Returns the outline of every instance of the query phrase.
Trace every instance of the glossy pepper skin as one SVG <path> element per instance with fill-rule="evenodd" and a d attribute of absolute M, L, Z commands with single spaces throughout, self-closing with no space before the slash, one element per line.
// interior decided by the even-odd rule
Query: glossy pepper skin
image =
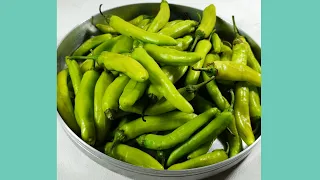
<path fill-rule="evenodd" d="M 101 24 L 99 23 L 95 25 L 97 29 L 103 33 L 108 34 L 118 34 L 118 32 L 109 25 L 105 24 Z"/>
<path fill-rule="evenodd" d="M 236 85 L 235 92 L 235 104 L 234 111 L 236 123 L 239 134 L 241 138 L 248 146 L 252 144 L 255 140 L 255 138 L 252 129 L 250 120 L 249 103 L 249 89 L 246 83 L 242 82 L 238 82 Z"/>
<path fill-rule="evenodd" d="M 159 34 L 167 35 L 173 38 L 178 38 L 188 34 L 194 31 L 196 26 L 198 25 L 198 22 L 193 20 L 186 20 L 181 22 L 180 22 L 170 27 L 164 28 L 159 31 Z"/>
<path fill-rule="evenodd" d="M 174 49 L 181 51 L 184 51 L 188 49 L 193 40 L 193 37 L 191 35 L 187 35 L 182 38 L 180 38 L 176 39 L 177 43 L 177 45 L 175 46 L 164 46 L 162 47 Z"/>
<path fill-rule="evenodd" d="M 80 88 L 78 94 L 75 99 L 75 106 L 74 111 L 77 122 L 80 127 L 81 131 L 81 136 L 84 141 L 90 145 L 94 145 L 96 141 L 96 132 L 94 122 L 94 91 L 96 83 L 99 77 L 99 73 L 98 72 L 94 70 L 90 70 L 85 73 L 81 81 Z"/>
<path fill-rule="evenodd" d="M 221 80 L 238 81 L 244 81 L 249 83 L 257 87 L 261 87 L 261 74 L 255 71 L 249 67 L 248 66 L 229 61 L 216 61 L 212 64 L 216 70 L 218 70 L 216 77 L 217 80 Z"/>
<path fill-rule="evenodd" d="M 180 146 L 173 151 L 170 155 L 167 161 L 167 166 L 170 166 L 176 162 L 181 158 L 186 155 L 195 150 L 202 145 L 206 143 L 208 139 L 212 140 L 217 138 L 219 134 L 220 134 L 225 130 L 232 120 L 233 116 L 232 112 L 228 111 L 225 111 L 220 114 L 201 130 Z"/>
<path fill-rule="evenodd" d="M 158 91 L 162 93 L 165 98 L 172 103 L 175 107 L 183 112 L 189 113 L 193 113 L 193 108 L 189 102 L 180 94 L 173 84 L 163 72 L 159 66 L 147 52 L 142 48 L 137 48 L 132 52 L 132 57 L 142 64 L 147 70 L 149 73 L 149 78 L 150 82 L 156 86 Z"/>
<path fill-rule="evenodd" d="M 88 59 L 84 61 L 80 66 L 80 71 L 83 75 L 86 71 L 90 70 L 93 70 L 95 68 L 95 64 L 94 60 L 90 59 Z"/>
<path fill-rule="evenodd" d="M 94 118 L 96 133 L 96 144 L 100 144 L 104 143 L 107 136 L 109 132 L 111 123 L 105 116 L 104 112 L 102 108 L 102 102 L 103 96 L 108 86 L 112 83 L 114 79 L 113 75 L 109 72 L 103 71 L 100 76 L 95 86 L 94 93 Z"/>
<path fill-rule="evenodd" d="M 102 34 L 104 35 L 99 35 L 91 38 L 85 41 L 73 54 L 73 56 L 81 56 L 86 54 L 89 50 L 94 48 L 105 41 L 112 38 L 112 35 L 110 34 Z"/>
<path fill-rule="evenodd" d="M 211 4 L 205 8 L 203 12 L 202 18 L 200 24 L 196 30 L 195 35 L 195 40 L 191 48 L 191 50 L 192 52 L 194 48 L 199 40 L 204 38 L 208 38 L 210 34 L 213 30 L 215 26 L 216 22 L 216 9 L 214 5 L 212 4 Z"/>
<path fill-rule="evenodd" d="M 257 88 L 253 86 L 249 86 L 249 107 L 250 115 L 252 122 L 253 123 L 257 123 L 258 121 L 261 117 L 261 110 L 260 99 L 259 94 Z"/>
<path fill-rule="evenodd" d="M 186 72 L 188 68 L 188 66 L 163 66 L 165 67 L 161 67 L 161 69 L 164 73 L 169 79 L 173 84 L 177 82 Z M 149 97 L 153 102 L 157 102 L 159 100 L 164 96 L 158 91 L 156 86 L 151 84 L 147 91 Z"/>
<path fill-rule="evenodd" d="M 120 109 L 122 108 L 126 108 L 134 105 L 143 95 L 145 91 L 149 84 L 149 82 L 148 81 L 144 82 L 138 82 L 134 80 L 131 79 L 125 87 L 121 96 L 120 97 L 119 101 Z"/>
<path fill-rule="evenodd" d="M 65 61 L 68 67 L 70 76 L 71 78 L 72 86 L 73 84 L 74 94 L 76 95 L 78 94 L 80 87 L 81 80 L 83 75 L 81 72 L 79 64 L 74 60 L 70 60 L 69 58 L 66 58 Z"/>
<path fill-rule="evenodd" d="M 116 42 L 114 44 L 111 50 L 111 52 L 122 54 L 123 53 L 128 53 L 132 51 L 133 45 L 133 39 L 129 37 L 124 35 L 120 35 Z"/>
<path fill-rule="evenodd" d="M 175 66 L 185 66 L 192 65 L 196 63 L 201 60 L 201 56 L 198 53 L 192 52 L 181 51 L 174 49 L 167 48 L 153 44 L 147 44 L 143 46 L 145 47 L 144 48 L 151 57 L 156 61 L 161 64 Z"/>
<path fill-rule="evenodd" d="M 197 117 L 197 115 L 192 113 L 186 113 L 178 111 L 173 111 L 171 112 L 165 113 L 160 115 L 152 116 L 146 116 L 144 117 L 146 121 L 143 121 L 141 117 L 127 123 L 121 126 L 115 133 L 115 141 L 113 142 L 125 142 L 128 140 L 133 139 L 143 134 L 148 133 L 159 131 L 162 131 L 173 130 L 177 128 L 196 117 Z"/>
<path fill-rule="evenodd" d="M 173 26 L 174 25 L 178 23 L 184 21 L 179 19 L 177 20 L 169 21 L 162 29 Z"/>
<path fill-rule="evenodd" d="M 120 75 L 108 86 L 104 93 L 102 100 L 102 109 L 106 116 L 109 120 L 113 120 L 115 119 L 115 115 L 119 109 L 119 99 L 125 87 L 129 81 L 130 80 L 129 77 L 128 77 L 124 75 Z"/>
<path fill-rule="evenodd" d="M 142 82 L 146 81 L 149 77 L 148 71 L 138 62 L 132 58 L 127 56 L 116 53 L 103 51 L 100 55 L 99 55 L 97 60 L 99 64 L 103 65 L 104 67 L 110 71 L 114 70 L 122 73 L 135 80 L 135 81 Z"/>
<path fill-rule="evenodd" d="M 199 54 L 201 58 L 202 59 L 191 66 L 194 68 L 200 68 L 203 66 L 206 56 L 212 47 L 210 41 L 206 40 L 202 40 L 200 41 L 199 41 L 195 49 L 195 53 Z M 198 81 L 200 76 L 200 72 L 199 71 L 195 71 L 190 67 L 187 73 L 186 79 L 185 81 L 185 85 L 192 85 L 197 84 Z"/>
<path fill-rule="evenodd" d="M 189 169 L 206 166 L 220 162 L 225 160 L 228 159 L 228 155 L 226 153 L 223 149 L 218 149 L 210 153 L 191 159 L 181 163 L 175 164 L 169 167 L 168 170 L 178 170 Z"/>
<path fill-rule="evenodd" d="M 198 157 L 207 153 L 212 145 L 212 143 L 213 142 L 209 141 L 208 142 L 202 145 L 197 149 L 195 150 L 187 156 L 187 159 L 192 159 Z"/>
<path fill-rule="evenodd" d="M 136 148 L 123 144 L 117 144 L 115 147 L 111 148 L 112 146 L 112 142 L 111 144 L 110 142 L 106 144 L 104 152 L 108 155 L 114 158 L 137 166 L 159 170 L 164 170 L 163 166 L 156 160 L 153 157 L 146 153 Z"/>
<path fill-rule="evenodd" d="M 173 38 L 169 36 L 151 32 L 146 31 L 127 22 L 118 16 L 112 15 L 107 18 L 108 23 L 117 31 L 121 34 L 132 38 L 137 39 L 145 43 L 151 43 L 159 45 L 177 45 L 177 41 Z M 151 24 L 149 27 L 150 28 Z"/>
<path fill-rule="evenodd" d="M 149 32 L 156 33 L 167 24 L 170 18 L 170 10 L 168 2 L 166 0 L 162 0 L 160 5 L 160 9 L 158 13 L 150 25 L 147 30 Z"/>
<path fill-rule="evenodd" d="M 158 115 L 163 113 L 172 111 L 178 108 L 174 107 L 171 102 L 164 98 L 161 99 L 161 100 L 154 104 L 148 107 L 145 111 L 145 115 Z M 178 91 L 187 101 L 191 101 L 195 96 L 197 91 L 203 86 L 204 86 L 215 78 L 213 75 L 212 77 L 205 81 L 196 85 L 189 85 L 182 88 L 178 89 Z"/>
<path fill-rule="evenodd" d="M 74 110 L 69 92 L 68 84 L 68 80 L 69 74 L 68 69 L 63 69 L 65 70 L 60 71 L 57 76 L 57 108 L 59 113 L 64 121 L 70 128 L 75 134 L 80 135 L 80 130 L 79 125 L 78 125 L 74 115 Z"/>
<path fill-rule="evenodd" d="M 140 146 L 150 149 L 156 150 L 160 150 L 169 149 L 177 145 L 178 144 L 183 142 L 191 137 L 192 134 L 201 127 L 207 122 L 212 119 L 215 115 L 219 113 L 219 110 L 216 108 L 212 108 L 199 115 L 195 118 L 191 120 L 174 130 L 172 133 L 165 135 L 146 134 L 139 136 L 136 140 Z"/>
<path fill-rule="evenodd" d="M 208 92 L 213 101 L 221 111 L 222 111 L 228 107 L 230 105 L 222 94 L 220 90 L 215 81 L 214 79 L 213 81 L 209 82 L 206 86 Z M 205 61 L 203 67 L 207 67 L 208 64 L 215 62 L 221 58 L 216 54 L 208 54 L 205 59 Z M 204 80 L 210 79 L 207 73 L 206 72 L 202 72 L 202 76 Z M 218 72 L 219 74 L 219 71 Z"/>

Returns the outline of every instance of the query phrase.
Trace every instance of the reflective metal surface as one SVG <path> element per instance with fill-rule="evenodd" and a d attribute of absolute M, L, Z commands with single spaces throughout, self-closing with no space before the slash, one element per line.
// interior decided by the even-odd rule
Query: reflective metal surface
<path fill-rule="evenodd" d="M 103 166 L 115 172 L 134 179 L 182 179 L 187 180 L 200 179 L 212 176 L 226 170 L 235 165 L 245 158 L 249 154 L 251 150 L 260 140 L 260 135 L 257 139 L 256 142 L 249 147 L 246 147 L 240 154 L 225 161 L 219 163 L 204 167 L 186 170 L 174 171 L 168 171 L 166 170 L 162 171 L 138 167 L 112 158 L 100 152 L 87 144 L 80 138 L 74 134 L 61 118 L 61 116 L 57 112 L 60 123 L 70 139 L 79 149 L 94 161 Z M 67 34 L 58 47 L 57 54 L 57 72 L 65 68 L 65 62 L 64 60 L 65 56 L 69 55 L 87 39 L 92 36 L 100 33 L 91 23 L 91 17 Z M 104 11 L 104 14 L 112 14 L 117 15 L 127 20 L 129 20 L 141 14 L 151 14 L 156 15 L 159 9 L 159 3 L 145 3 L 141 4 L 135 4 L 123 6 Z M 194 8 L 173 4 L 170 4 L 171 15 L 170 20 L 179 18 L 179 19 L 188 17 L 192 19 L 198 20 L 197 13 L 202 13 L 202 11 Z M 232 42 L 234 37 L 232 25 L 217 17 L 216 28 L 217 32 L 221 37 L 223 39 Z M 247 34 L 240 29 L 240 33 L 246 37 L 252 48 L 258 60 L 260 60 L 261 54 L 261 49 Z M 94 22 L 96 23 L 105 21 L 99 13 L 94 16 Z"/>

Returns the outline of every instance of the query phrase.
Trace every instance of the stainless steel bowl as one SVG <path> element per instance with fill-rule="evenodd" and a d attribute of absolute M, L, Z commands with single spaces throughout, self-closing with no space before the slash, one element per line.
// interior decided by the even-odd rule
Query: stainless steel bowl
<path fill-rule="evenodd" d="M 237 164 L 246 157 L 247 157 L 251 150 L 260 140 L 261 136 L 258 136 L 256 142 L 250 146 L 245 148 L 240 154 L 225 161 L 205 167 L 185 170 L 173 171 L 162 170 L 162 171 L 138 167 L 112 158 L 102 153 L 85 143 L 81 138 L 74 134 L 62 119 L 58 112 L 57 112 L 59 121 L 67 135 L 80 150 L 94 161 L 112 171 L 134 179 L 179 179 L 190 180 L 207 178 L 226 170 Z M 65 56 L 69 55 L 87 39 L 92 36 L 100 33 L 90 22 L 91 18 L 88 19 L 67 34 L 58 47 L 57 54 L 57 71 L 63 70 L 66 66 L 64 60 Z M 159 3 L 143 3 L 139 4 L 134 4 L 118 7 L 105 11 L 104 14 L 110 14 L 117 15 L 127 20 L 129 20 L 141 14 L 151 14 L 156 15 L 159 9 Z M 187 16 L 191 19 L 198 20 L 197 13 L 202 13 L 202 10 L 197 9 L 190 7 L 174 4 L 170 4 L 171 15 L 170 19 L 184 18 Z M 217 17 L 216 28 L 218 34 L 225 40 L 232 42 L 234 37 L 232 25 Z M 261 56 L 261 49 L 253 39 L 240 29 L 240 33 L 245 36 L 252 47 L 254 53 L 259 61 Z M 102 22 L 104 21 L 103 17 L 97 13 L 94 17 L 95 23 Z"/>

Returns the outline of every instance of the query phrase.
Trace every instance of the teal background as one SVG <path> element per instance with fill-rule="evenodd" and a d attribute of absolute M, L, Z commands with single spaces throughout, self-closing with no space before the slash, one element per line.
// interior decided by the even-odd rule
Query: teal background
<path fill-rule="evenodd" d="M 262 67 L 263 71 L 262 76 L 262 107 L 263 111 L 262 159 L 262 180 L 281 180 L 288 179 L 292 180 L 311 179 L 319 179 L 319 163 L 320 157 L 319 151 L 320 104 L 320 82 L 319 78 L 320 66 L 320 61 L 318 56 L 319 48 L 319 1 L 308 0 L 300 1 L 294 1 L 262 0 Z"/>
<path fill-rule="evenodd" d="M 1 123 L 0 138 L 0 179 L 5 180 L 21 179 L 40 180 L 50 180 L 56 179 L 56 106 L 55 102 L 56 94 L 55 84 L 56 64 L 56 0 L 0 0 L 0 17 L 1 23 L 0 30 L 1 34 L 0 43 L 1 60 L 0 69 L 0 119 Z"/>

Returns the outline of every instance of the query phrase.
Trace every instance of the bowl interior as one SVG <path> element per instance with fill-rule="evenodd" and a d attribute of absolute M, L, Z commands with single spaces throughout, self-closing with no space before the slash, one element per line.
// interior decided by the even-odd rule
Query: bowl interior
<path fill-rule="evenodd" d="M 71 139 L 80 149 L 85 150 L 87 154 L 92 155 L 91 158 L 98 162 L 99 164 L 104 165 L 103 161 L 107 161 L 123 169 L 130 170 L 141 173 L 146 173 L 152 175 L 159 175 L 159 173 L 165 176 L 180 176 L 182 172 L 186 176 L 193 174 L 197 174 L 204 172 L 214 171 L 233 161 L 239 159 L 251 149 L 260 139 L 260 132 L 257 136 L 257 139 L 255 143 L 249 147 L 245 148 L 240 154 L 223 162 L 204 167 L 187 170 L 175 171 L 160 171 L 142 168 L 118 161 L 102 153 L 88 145 L 72 132 L 63 121 L 61 121 L 67 134 Z M 70 32 L 65 37 L 60 43 L 57 50 L 57 70 L 58 72 L 65 68 L 66 68 L 65 61 L 65 56 L 72 54 L 83 42 L 93 36 L 101 34 L 95 26 L 91 24 L 91 18 L 88 18 L 86 21 L 76 27 Z M 133 4 L 114 8 L 103 12 L 106 15 L 110 14 L 118 16 L 126 20 L 130 20 L 137 16 L 142 14 L 153 15 L 155 16 L 159 10 L 159 3 L 142 3 L 140 4 Z M 189 19 L 198 20 L 198 13 L 202 14 L 202 10 L 197 9 L 190 7 L 174 4 L 170 4 L 170 9 L 171 13 L 170 20 L 181 19 Z M 234 35 L 232 25 L 218 17 L 217 16 L 216 31 L 222 39 L 231 43 L 234 38 Z M 239 28 L 240 33 L 247 38 L 247 40 L 251 46 L 254 53 L 259 62 L 261 59 L 261 50 L 257 43 L 248 35 Z M 98 12 L 98 6 L 97 9 L 97 14 L 93 16 L 93 23 L 105 23 L 104 19 Z M 220 147 L 219 143 L 214 145 L 216 147 Z M 106 8 L 107 6 L 102 7 Z"/>

